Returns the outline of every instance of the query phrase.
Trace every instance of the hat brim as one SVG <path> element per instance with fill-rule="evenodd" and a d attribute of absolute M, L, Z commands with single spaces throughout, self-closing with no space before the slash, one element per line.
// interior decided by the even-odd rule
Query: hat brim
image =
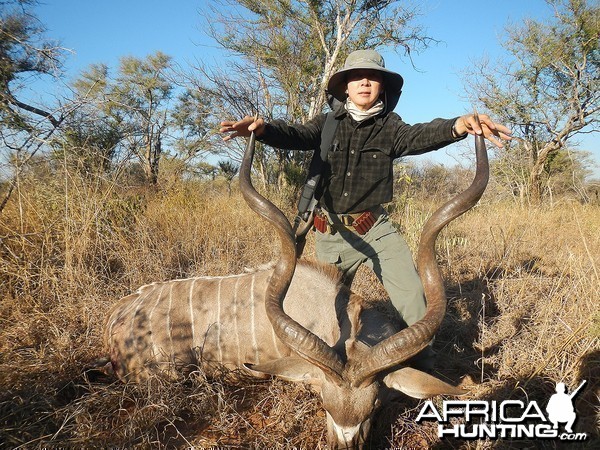
<path fill-rule="evenodd" d="M 380 72 L 384 78 L 384 88 L 387 93 L 394 97 L 399 97 L 403 86 L 404 81 L 401 75 L 395 72 L 388 70 L 377 65 L 363 64 L 363 65 L 345 69 L 341 69 L 332 75 L 328 83 L 327 90 L 333 97 L 340 101 L 345 101 L 347 97 L 346 90 L 347 89 L 346 76 L 350 71 L 365 69 L 374 70 Z"/>

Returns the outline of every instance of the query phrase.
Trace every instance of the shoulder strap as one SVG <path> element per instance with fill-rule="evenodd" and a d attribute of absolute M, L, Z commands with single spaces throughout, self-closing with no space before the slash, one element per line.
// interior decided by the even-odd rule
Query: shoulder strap
<path fill-rule="evenodd" d="M 335 111 L 330 111 L 327 115 L 321 135 L 320 157 L 322 162 L 327 161 L 328 156 L 328 152 L 333 142 L 333 141 L 337 127 L 339 121 L 335 119 Z"/>
<path fill-rule="evenodd" d="M 324 164 L 328 158 L 328 152 L 332 144 L 339 121 L 335 117 L 335 111 L 331 111 L 327 114 L 321 134 L 321 140 L 320 151 L 315 150 L 309 167 L 308 176 L 298 203 L 298 210 L 300 215 L 304 215 L 310 208 L 315 199 L 314 198 L 315 191 L 319 183 L 323 169 Z"/>

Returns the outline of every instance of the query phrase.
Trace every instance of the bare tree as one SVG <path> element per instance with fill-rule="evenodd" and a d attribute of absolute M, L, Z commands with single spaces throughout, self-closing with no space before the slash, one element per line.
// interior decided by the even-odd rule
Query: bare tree
<path fill-rule="evenodd" d="M 548 24 L 528 19 L 523 25 L 508 27 L 508 37 L 503 46 L 510 55 L 510 63 L 482 61 L 467 75 L 467 80 L 473 84 L 478 95 L 473 101 L 481 104 L 502 120 L 512 125 L 518 139 L 508 148 L 509 153 L 516 145 L 517 151 L 526 153 L 528 162 L 527 186 L 531 202 L 539 203 L 543 195 L 543 174 L 550 158 L 569 144 L 577 134 L 598 132 L 600 121 L 600 93 L 599 89 L 600 71 L 600 52 L 598 48 L 598 38 L 600 34 L 600 8 L 596 2 L 584 0 L 547 0 L 554 9 L 554 17 Z"/>

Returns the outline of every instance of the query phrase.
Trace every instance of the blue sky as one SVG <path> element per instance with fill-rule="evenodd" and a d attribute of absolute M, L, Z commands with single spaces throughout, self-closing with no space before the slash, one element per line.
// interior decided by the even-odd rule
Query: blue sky
<path fill-rule="evenodd" d="M 115 68 L 121 56 L 144 57 L 159 50 L 171 56 L 182 65 L 199 59 L 209 64 L 221 57 L 203 31 L 203 18 L 199 11 L 205 10 L 210 2 L 194 0 L 107 0 L 97 1 L 75 0 L 40 0 L 44 2 L 34 10 L 46 27 L 48 36 L 59 40 L 64 47 L 71 49 L 73 53 L 67 58 L 65 80 L 76 76 L 92 63 L 105 63 Z M 392 55 L 385 55 L 387 67 L 400 72 L 405 80 L 404 92 L 396 110 L 407 123 L 427 121 L 435 117 L 452 117 L 471 111 L 471 106 L 463 97 L 461 71 L 474 61 L 486 56 L 493 60 L 504 53 L 500 45 L 507 23 L 521 23 L 523 18 L 543 19 L 552 14 L 544 0 L 515 0 L 467 2 L 458 2 L 439 0 L 420 0 L 419 4 L 423 14 L 418 20 L 430 36 L 442 42 L 413 57 L 417 70 L 406 60 Z M 452 146 L 422 157 L 446 164 L 454 164 L 454 156 L 461 152 Z M 596 161 L 600 165 L 600 132 L 585 138 L 579 148 L 592 152 Z M 600 167 L 594 173 L 600 178 Z"/>

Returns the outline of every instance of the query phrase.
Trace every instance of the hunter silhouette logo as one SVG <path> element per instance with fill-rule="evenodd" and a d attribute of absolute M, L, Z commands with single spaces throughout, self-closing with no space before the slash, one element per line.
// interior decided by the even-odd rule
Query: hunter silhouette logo
<path fill-rule="evenodd" d="M 573 433 L 572 427 L 576 419 L 576 413 L 572 401 L 575 396 L 581 389 L 586 382 L 585 379 L 570 395 L 566 394 L 566 387 L 564 383 L 560 382 L 556 384 L 556 393 L 552 395 L 546 408 L 549 420 L 553 423 L 553 429 L 558 429 L 558 423 L 562 422 L 566 423 L 565 431 L 569 433 Z"/>
<path fill-rule="evenodd" d="M 424 420 L 434 420 L 438 422 L 438 438 L 451 437 L 467 439 L 558 439 L 562 441 L 582 441 L 587 439 L 587 433 L 575 433 L 572 429 L 577 417 L 572 399 L 581 391 L 587 380 L 583 380 L 577 388 L 568 395 L 565 383 L 561 382 L 557 383 L 555 387 L 556 393 L 551 396 L 545 409 L 546 415 L 535 400 L 525 402 L 519 400 L 487 401 L 473 400 L 465 401 L 445 400 L 439 410 L 432 401 L 426 401 L 416 419 L 417 424 Z M 564 424 L 564 431 L 560 431 L 560 424 Z"/>

